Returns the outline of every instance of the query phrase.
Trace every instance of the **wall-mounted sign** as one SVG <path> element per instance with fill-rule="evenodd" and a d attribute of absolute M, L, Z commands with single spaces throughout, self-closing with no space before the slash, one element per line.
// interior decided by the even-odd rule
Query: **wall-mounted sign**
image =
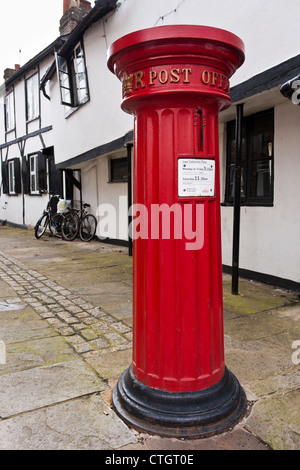
<path fill-rule="evenodd" d="M 215 161 L 207 159 L 187 159 L 183 158 L 178 160 L 178 197 L 210 197 L 215 196 Z"/>

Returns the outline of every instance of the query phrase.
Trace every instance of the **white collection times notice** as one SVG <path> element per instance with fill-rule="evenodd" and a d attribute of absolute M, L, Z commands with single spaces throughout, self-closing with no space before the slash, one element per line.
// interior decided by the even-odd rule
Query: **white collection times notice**
<path fill-rule="evenodd" d="M 180 158 L 178 161 L 178 197 L 211 197 L 215 196 L 215 161 L 207 159 L 192 159 Z"/>

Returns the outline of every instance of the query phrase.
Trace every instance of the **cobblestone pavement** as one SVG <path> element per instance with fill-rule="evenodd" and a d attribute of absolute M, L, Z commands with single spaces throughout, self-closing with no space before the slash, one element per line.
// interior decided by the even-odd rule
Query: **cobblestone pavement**
<path fill-rule="evenodd" d="M 117 321 L 112 316 L 66 289 L 35 270 L 30 269 L 20 261 L 0 250 L 0 278 L 17 292 L 18 298 L 8 300 L 17 303 L 22 302 L 31 307 L 41 318 L 46 319 L 49 324 L 64 337 L 65 341 L 74 348 L 76 352 L 82 355 L 89 352 L 102 350 L 111 351 L 132 348 L 132 329 L 121 321 Z"/>

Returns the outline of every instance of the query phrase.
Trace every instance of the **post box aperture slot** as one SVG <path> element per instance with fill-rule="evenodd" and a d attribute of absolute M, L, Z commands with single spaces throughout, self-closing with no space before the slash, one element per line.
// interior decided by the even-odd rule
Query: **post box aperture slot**
<path fill-rule="evenodd" d="M 196 134 L 197 142 L 197 151 L 199 152 L 203 152 L 204 150 L 204 128 L 206 124 L 206 117 L 203 112 L 203 111 L 202 107 L 201 109 L 197 109 L 195 113 L 195 125 L 197 130 Z"/>

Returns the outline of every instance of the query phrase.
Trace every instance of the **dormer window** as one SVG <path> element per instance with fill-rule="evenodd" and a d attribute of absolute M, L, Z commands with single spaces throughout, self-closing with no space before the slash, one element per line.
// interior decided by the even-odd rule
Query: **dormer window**
<path fill-rule="evenodd" d="M 89 98 L 86 69 L 84 53 L 83 47 L 81 43 L 78 43 L 72 52 L 72 54 L 67 57 L 63 57 L 58 54 L 56 55 L 57 67 L 60 88 L 61 96 L 61 103 L 66 106 L 73 107 L 77 107 L 85 103 Z"/>

